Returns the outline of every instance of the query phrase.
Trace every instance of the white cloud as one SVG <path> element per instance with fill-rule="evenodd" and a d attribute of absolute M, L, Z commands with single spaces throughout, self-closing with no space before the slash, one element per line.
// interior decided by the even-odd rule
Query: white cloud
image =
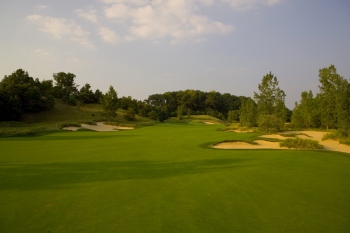
<path fill-rule="evenodd" d="M 36 8 L 40 10 L 48 9 L 47 8 L 47 6 L 45 5 L 37 5 Z"/>
<path fill-rule="evenodd" d="M 41 48 L 39 48 L 34 50 L 34 54 L 39 58 L 46 61 L 50 60 L 51 61 L 56 60 L 56 58 L 55 54 L 51 52 Z"/>
<path fill-rule="evenodd" d="M 46 16 L 38 15 L 27 15 L 27 20 L 36 24 L 40 27 L 40 30 L 51 35 L 57 39 L 67 40 L 75 42 L 87 48 L 94 48 L 94 46 L 88 37 L 90 33 L 86 31 L 79 25 L 74 22 L 76 21 L 69 20 L 62 18 L 55 18 Z"/>
<path fill-rule="evenodd" d="M 75 10 L 75 12 L 78 16 L 87 20 L 94 23 L 97 23 L 98 19 L 97 18 L 96 11 L 93 7 L 89 7 L 89 9 L 87 10 L 79 9 Z"/>
<path fill-rule="evenodd" d="M 169 38 L 172 42 L 188 40 L 197 41 L 206 35 L 211 34 L 227 34 L 233 30 L 233 26 L 220 22 L 212 20 L 203 15 L 197 14 L 197 3 L 208 5 L 215 3 L 213 0 L 131 0 L 101 0 L 108 4 L 105 8 L 104 12 L 107 19 L 115 19 L 120 21 L 127 25 L 127 32 L 125 36 L 129 37 L 156 40 L 164 38 Z"/>
<path fill-rule="evenodd" d="M 259 5 L 265 5 L 272 6 L 281 3 L 281 0 L 220 0 L 230 5 L 233 9 L 240 10 L 245 10 L 253 8 Z"/>
<path fill-rule="evenodd" d="M 104 41 L 108 43 L 114 44 L 118 42 L 119 38 L 119 36 L 112 30 L 106 27 L 101 27 L 99 30 L 99 34 Z"/>

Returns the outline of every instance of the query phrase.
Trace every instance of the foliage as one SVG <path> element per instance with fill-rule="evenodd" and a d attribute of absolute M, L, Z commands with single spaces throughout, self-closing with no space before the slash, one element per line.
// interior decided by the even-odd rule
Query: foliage
<path fill-rule="evenodd" d="M 293 111 L 292 118 L 292 123 L 293 127 L 300 128 L 315 128 L 320 127 L 320 113 L 318 101 L 317 99 L 313 97 L 313 94 L 311 90 L 308 92 L 302 92 L 301 95 L 301 100 L 299 104 L 295 102 L 295 107 Z"/>
<path fill-rule="evenodd" d="M 27 72 L 21 69 L 19 69 L 10 75 L 5 77 L 0 83 L 0 121 L 9 120 L 19 120 L 23 113 L 34 112 L 39 112 L 44 110 L 51 109 L 54 105 L 54 99 L 51 93 L 52 83 L 44 80 L 42 83 L 37 79 L 34 80 Z"/>
<path fill-rule="evenodd" d="M 261 84 L 258 85 L 259 93 L 254 92 L 254 97 L 257 101 L 258 124 L 263 130 L 268 132 L 270 128 L 274 128 L 278 130 L 282 129 L 283 126 L 286 121 L 287 113 L 287 109 L 285 105 L 285 95 L 284 91 L 279 88 L 278 85 L 279 83 L 276 76 L 271 73 L 265 75 L 262 80 Z M 273 120 L 269 123 L 268 120 Z"/>
<path fill-rule="evenodd" d="M 71 73 L 59 72 L 60 73 L 55 73 L 54 72 L 53 77 L 55 81 L 54 94 L 56 98 L 61 99 L 66 103 L 70 104 L 71 105 L 76 105 L 78 98 L 78 92 L 79 94 L 77 87 L 79 87 L 75 84 L 74 80 L 76 77 L 75 75 Z"/>
<path fill-rule="evenodd" d="M 336 127 L 340 130 L 344 137 L 347 137 L 350 130 L 350 85 L 347 80 L 342 77 L 338 74 L 336 69 L 334 65 L 330 65 L 328 68 L 324 68 L 319 70 L 320 91 L 319 96 L 320 102 L 321 118 L 322 126 L 327 129 Z"/>
<path fill-rule="evenodd" d="M 102 93 L 97 89 L 95 92 L 95 94 L 91 89 L 91 85 L 87 83 L 80 89 L 79 94 L 79 101 L 80 99 L 81 103 L 88 104 L 94 103 L 98 103 L 101 97 L 102 97 Z"/>
<path fill-rule="evenodd" d="M 135 115 L 134 109 L 130 107 L 129 107 L 124 116 L 125 120 L 130 121 L 134 121 L 136 120 Z"/>
<path fill-rule="evenodd" d="M 347 145 L 350 145 L 350 137 L 344 138 L 345 137 L 341 138 L 340 137 L 339 143 Z"/>
<path fill-rule="evenodd" d="M 238 110 L 231 110 L 228 112 L 228 116 L 227 118 L 228 122 L 232 123 L 235 122 L 239 122 L 240 120 L 240 111 Z"/>
<path fill-rule="evenodd" d="M 182 118 L 184 114 L 184 106 L 178 106 L 177 110 L 177 114 L 178 120 L 182 120 Z"/>
<path fill-rule="evenodd" d="M 289 138 L 285 140 L 281 142 L 280 141 L 280 146 L 283 147 L 298 149 L 309 150 L 319 149 L 323 149 L 323 146 L 318 143 L 318 141 L 313 140 L 309 139 L 293 138 Z"/>
<path fill-rule="evenodd" d="M 270 114 L 271 115 L 260 115 L 258 121 L 259 128 L 262 132 L 266 132 L 268 133 L 281 131 L 284 125 L 284 121 L 274 115 Z"/>
<path fill-rule="evenodd" d="M 249 98 L 247 99 L 242 101 L 241 107 L 240 110 L 240 122 L 242 126 L 255 127 L 257 124 L 257 108 L 256 104 L 253 99 Z"/>
<path fill-rule="evenodd" d="M 118 100 L 117 93 L 114 89 L 113 86 L 110 86 L 109 91 L 105 94 L 103 96 L 101 100 L 101 103 L 103 107 L 105 113 L 107 117 L 109 117 L 110 120 L 115 117 L 117 116 L 116 111 L 118 108 Z"/>

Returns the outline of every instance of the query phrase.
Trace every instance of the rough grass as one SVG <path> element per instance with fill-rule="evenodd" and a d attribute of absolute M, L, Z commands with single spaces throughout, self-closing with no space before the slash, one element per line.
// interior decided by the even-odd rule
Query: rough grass
<path fill-rule="evenodd" d="M 90 104 L 79 106 L 71 106 L 63 103 L 57 100 L 54 109 L 38 113 L 25 114 L 20 122 L 0 122 L 0 137 L 7 137 L 29 135 L 37 133 L 46 133 L 60 130 L 64 127 L 71 126 L 80 126 L 81 123 L 88 124 L 94 124 L 99 121 L 110 121 L 110 119 L 105 117 L 102 112 L 102 107 L 98 104 Z M 118 125 L 126 125 L 136 127 L 140 127 L 154 125 L 155 122 L 147 118 L 136 116 L 136 121 L 129 122 L 124 119 L 125 110 L 117 110 L 117 118 L 111 119 Z"/>
<path fill-rule="evenodd" d="M 313 140 L 309 139 L 293 138 L 289 138 L 285 140 L 284 139 L 281 143 L 280 141 L 280 147 L 284 147 L 298 149 L 308 150 L 323 149 L 323 146 L 318 143 L 318 141 Z"/>
<path fill-rule="evenodd" d="M 107 132 L 62 132 L 28 137 L 0 138 L 0 232 L 63 232 L 67 233 L 86 232 L 126 232 L 130 233 L 185 232 L 201 233 L 262 232 L 350 232 L 350 204 L 349 200 L 350 186 L 350 157 L 342 153 L 325 151 L 267 150 L 220 150 L 210 149 L 209 145 L 222 140 L 244 140 L 259 136 L 255 133 L 239 134 L 217 130 L 220 125 L 205 125 L 201 123 L 166 123 L 129 131 Z"/>
<path fill-rule="evenodd" d="M 312 137 L 304 133 L 280 133 L 279 135 L 283 137 L 297 137 L 298 135 L 302 135 L 308 137 Z"/>
<path fill-rule="evenodd" d="M 332 140 L 339 140 L 339 143 L 347 145 L 350 145 L 350 137 L 341 137 L 337 134 L 339 133 L 333 132 L 335 133 L 328 133 L 323 136 L 322 139 L 323 140 L 331 139 Z"/>

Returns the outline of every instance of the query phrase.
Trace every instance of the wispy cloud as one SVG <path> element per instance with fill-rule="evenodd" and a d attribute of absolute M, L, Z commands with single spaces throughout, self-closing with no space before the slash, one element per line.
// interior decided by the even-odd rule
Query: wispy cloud
<path fill-rule="evenodd" d="M 220 22 L 212 20 L 203 15 L 197 14 L 197 3 L 209 5 L 214 3 L 210 0 L 165 0 L 161 1 L 139 0 L 101 0 L 107 4 L 104 10 L 105 17 L 108 19 L 118 20 L 128 27 L 125 37 L 126 36 L 137 38 L 156 40 L 164 38 L 168 38 L 173 42 L 189 40 L 196 41 L 209 34 L 225 34 L 229 33 L 233 30 L 233 26 Z"/>
<path fill-rule="evenodd" d="M 37 5 L 36 8 L 40 10 L 48 9 L 47 8 L 47 6 L 45 5 Z"/>
<path fill-rule="evenodd" d="M 99 34 L 103 40 L 104 41 L 108 43 L 114 44 L 117 43 L 120 38 L 119 37 L 114 31 L 106 27 L 103 27 L 99 28 Z"/>
<path fill-rule="evenodd" d="M 238 10 L 247 10 L 256 7 L 260 5 L 264 5 L 271 6 L 281 3 L 282 0 L 221 0 L 221 1 L 230 5 L 233 9 Z"/>
<path fill-rule="evenodd" d="M 96 11 L 93 7 L 89 7 L 87 10 L 81 9 L 79 9 L 75 10 L 75 12 L 79 17 L 84 18 L 84 19 L 97 24 L 98 20 L 97 16 Z"/>
<path fill-rule="evenodd" d="M 85 47 L 91 49 L 95 47 L 88 37 L 90 33 L 86 31 L 79 25 L 74 21 L 63 18 L 55 18 L 46 16 L 38 15 L 30 15 L 25 18 L 29 21 L 34 23 L 38 25 L 41 31 L 51 35 L 57 39 L 67 40 L 75 42 Z"/>
<path fill-rule="evenodd" d="M 56 59 L 55 54 L 51 52 L 46 50 L 47 49 L 37 48 L 39 49 L 35 49 L 34 52 L 35 55 L 40 58 L 47 61 L 48 60 L 54 60 Z"/>

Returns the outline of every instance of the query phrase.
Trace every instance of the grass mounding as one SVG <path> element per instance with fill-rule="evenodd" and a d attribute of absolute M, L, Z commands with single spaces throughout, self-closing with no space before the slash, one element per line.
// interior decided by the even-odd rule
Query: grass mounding
<path fill-rule="evenodd" d="M 280 141 L 280 147 L 284 147 L 298 149 L 308 150 L 323 149 L 323 146 L 318 143 L 318 141 L 313 140 L 309 139 L 293 138 L 289 138 L 285 140 L 284 139 L 281 143 Z"/>

